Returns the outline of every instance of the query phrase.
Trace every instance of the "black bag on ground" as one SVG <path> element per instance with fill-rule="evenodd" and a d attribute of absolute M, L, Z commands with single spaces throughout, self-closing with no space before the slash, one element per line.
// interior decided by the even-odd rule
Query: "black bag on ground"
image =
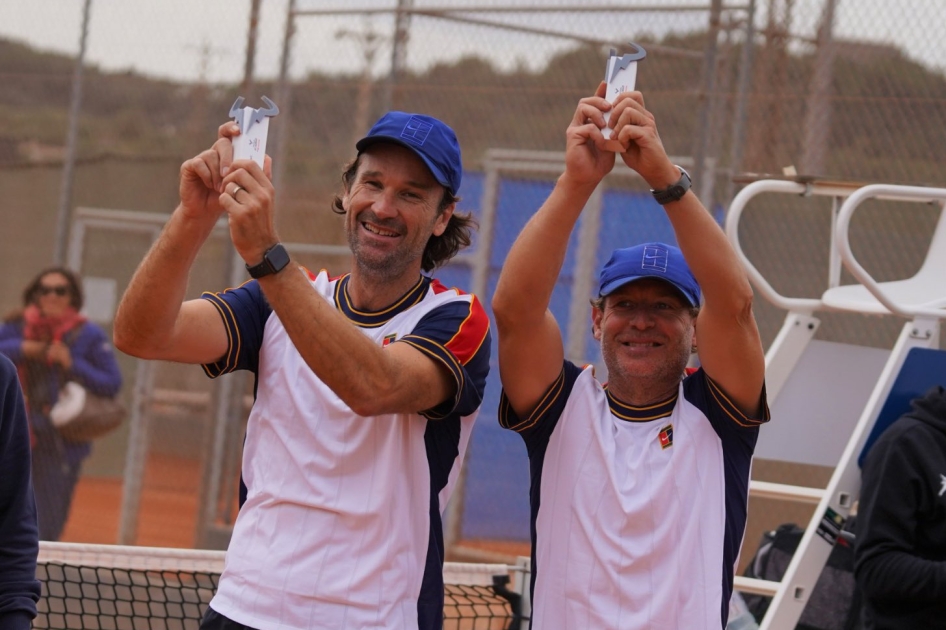
<path fill-rule="evenodd" d="M 860 618 L 861 600 L 854 581 L 853 518 L 849 518 L 818 579 L 797 625 L 795 630 L 858 630 L 863 627 Z M 747 577 L 776 581 L 781 581 L 805 531 L 791 522 L 779 526 L 776 530 L 767 532 L 763 536 L 757 551 L 743 573 Z M 748 609 L 759 622 L 763 619 L 771 601 L 771 597 L 749 594 L 742 594 Z"/>

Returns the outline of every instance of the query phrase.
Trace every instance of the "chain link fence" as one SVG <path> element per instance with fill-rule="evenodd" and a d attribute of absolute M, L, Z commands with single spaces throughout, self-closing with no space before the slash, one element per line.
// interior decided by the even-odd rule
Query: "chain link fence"
<path fill-rule="evenodd" d="M 933 0 L 792 0 L 685 2 L 468 0 L 365 0 L 359 4 L 305 0 L 162 2 L 92 0 L 84 4 L 37 0 L 0 6 L 0 191 L 2 217 L 0 299 L 6 312 L 17 308 L 25 281 L 59 255 L 67 259 L 56 234 L 74 229 L 79 207 L 167 214 L 177 203 L 177 167 L 209 144 L 238 94 L 255 107 L 265 93 L 283 110 L 271 126 L 270 153 L 274 156 L 279 230 L 285 241 L 321 245 L 297 253 L 303 265 L 340 272 L 347 268 L 342 222 L 329 208 L 344 164 L 354 156 L 353 142 L 387 108 L 423 112 L 446 119 L 458 132 L 469 182 L 479 181 L 489 150 L 562 151 L 564 132 L 578 99 L 591 93 L 603 75 L 608 49 L 636 42 L 649 52 L 638 68 L 638 86 L 657 119 L 668 153 L 692 163 L 696 191 L 719 217 L 743 184 L 766 175 L 874 183 L 946 184 L 946 43 L 931 25 L 946 23 L 946 4 Z M 224 396 L 240 401 L 250 384 L 239 380 L 225 396 L 196 369 L 163 365 L 149 376 L 151 389 L 179 393 L 150 402 L 146 457 L 138 508 L 181 514 L 185 523 L 171 542 L 140 518 L 124 542 L 186 546 L 220 544 L 206 530 L 233 517 L 232 492 L 240 442 L 238 421 L 216 457 L 214 414 Z M 825 198 L 760 198 L 760 211 L 747 214 L 740 234 L 747 254 L 785 295 L 816 296 L 827 287 L 831 207 Z M 940 209 L 878 201 L 859 213 L 854 226 L 854 251 L 880 280 L 907 277 L 919 267 Z M 115 542 L 119 528 L 91 518 L 82 501 L 119 501 L 122 475 L 128 473 L 127 431 L 100 440 L 86 467 L 66 536 L 94 542 Z M 149 236 L 90 227 L 82 243 L 71 242 L 73 260 L 86 277 L 111 279 L 119 296 L 151 241 Z M 894 342 L 901 321 L 827 313 L 817 335 L 822 339 L 886 348 Z M 204 253 L 188 296 L 230 284 L 232 251 L 222 238 Z M 767 346 L 778 331 L 785 313 L 759 300 L 756 313 Z M 603 215 L 602 235 L 633 233 L 614 203 Z M 499 215 L 494 238 L 511 242 L 520 224 Z M 461 208 L 479 214 L 481 194 L 461 189 Z M 137 378 L 134 360 L 122 356 L 128 401 Z M 507 174 L 510 184 L 548 183 L 550 175 Z M 646 192 L 640 181 L 621 179 L 612 187 L 627 194 Z M 115 304 L 102 304 L 102 322 L 108 329 Z M 84 67 L 75 72 L 85 24 Z M 480 424 L 495 423 L 495 409 L 484 409 Z"/>

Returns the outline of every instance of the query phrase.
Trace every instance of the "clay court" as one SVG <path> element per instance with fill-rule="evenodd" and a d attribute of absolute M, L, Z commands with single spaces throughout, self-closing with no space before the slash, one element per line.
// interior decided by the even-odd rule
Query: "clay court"
<path fill-rule="evenodd" d="M 192 459 L 153 452 L 148 459 L 143 486 L 135 545 L 157 547 L 194 548 L 197 538 L 197 498 L 201 472 L 199 462 Z M 118 539 L 122 496 L 122 478 L 83 476 L 79 481 L 68 521 L 61 541 L 101 544 L 115 544 Z M 463 540 L 447 558 L 448 561 L 480 561 L 485 560 L 512 563 L 519 556 L 530 556 L 529 542 L 493 540 Z"/>
<path fill-rule="evenodd" d="M 199 463 L 191 459 L 153 453 L 148 459 L 142 496 L 136 544 L 142 546 L 193 548 L 196 536 L 197 496 L 200 473 Z M 115 544 L 118 539 L 122 496 L 122 478 L 83 476 L 79 481 L 69 517 L 61 541 L 105 544 Z"/>
<path fill-rule="evenodd" d="M 199 463 L 192 459 L 153 453 L 148 459 L 141 498 L 136 545 L 150 547 L 193 548 L 196 540 L 198 485 L 201 473 Z M 118 478 L 85 476 L 79 482 L 62 542 L 113 544 L 118 540 L 122 495 L 122 480 Z M 470 585 L 447 586 L 444 626 L 448 630 L 503 629 L 508 627 L 512 613 L 506 602 L 492 594 L 491 587 Z M 149 606 L 157 612 L 155 617 L 142 617 L 116 602 L 117 616 L 96 616 L 90 621 L 67 615 L 59 616 L 45 612 L 37 620 L 37 628 L 101 627 L 95 624 L 109 620 L 121 627 L 127 622 L 155 624 L 147 627 L 165 627 L 165 615 L 185 627 L 194 627 L 210 595 L 205 594 L 199 607 L 185 610 L 186 621 L 175 618 L 171 609 L 149 601 Z M 494 563 L 513 563 L 516 556 L 529 556 L 529 543 L 486 541 L 467 541 L 447 561 L 482 561 L 487 557 Z M 82 603 L 101 611 L 110 610 L 108 603 L 99 599 L 102 592 L 87 583 L 84 591 L 89 600 Z M 172 579 L 173 574 L 152 573 L 136 577 L 174 590 L 181 586 Z M 44 604 L 44 610 L 55 610 L 60 603 L 55 596 Z"/>

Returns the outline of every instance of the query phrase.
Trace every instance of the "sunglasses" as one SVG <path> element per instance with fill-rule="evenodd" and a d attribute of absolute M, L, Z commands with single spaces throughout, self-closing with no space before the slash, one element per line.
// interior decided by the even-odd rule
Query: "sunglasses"
<path fill-rule="evenodd" d="M 52 293 L 58 296 L 62 297 L 67 295 L 68 291 L 68 287 L 64 286 L 57 286 L 53 287 L 40 285 L 38 291 L 40 295 L 48 295 Z"/>

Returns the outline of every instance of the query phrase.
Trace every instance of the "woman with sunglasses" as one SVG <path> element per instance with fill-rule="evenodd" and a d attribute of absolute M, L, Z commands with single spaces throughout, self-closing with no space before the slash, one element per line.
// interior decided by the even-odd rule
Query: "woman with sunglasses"
<path fill-rule="evenodd" d="M 23 307 L 7 317 L 0 329 L 0 351 L 15 363 L 26 398 L 33 442 L 33 481 L 41 540 L 58 540 L 64 527 L 82 462 L 91 452 L 91 442 L 68 442 L 58 432 L 48 416 L 65 381 L 76 381 L 89 391 L 102 396 L 115 396 L 121 387 L 121 375 L 108 338 L 101 328 L 80 314 L 83 298 L 80 281 L 76 274 L 62 267 L 44 269 L 28 284 L 23 294 Z"/>

